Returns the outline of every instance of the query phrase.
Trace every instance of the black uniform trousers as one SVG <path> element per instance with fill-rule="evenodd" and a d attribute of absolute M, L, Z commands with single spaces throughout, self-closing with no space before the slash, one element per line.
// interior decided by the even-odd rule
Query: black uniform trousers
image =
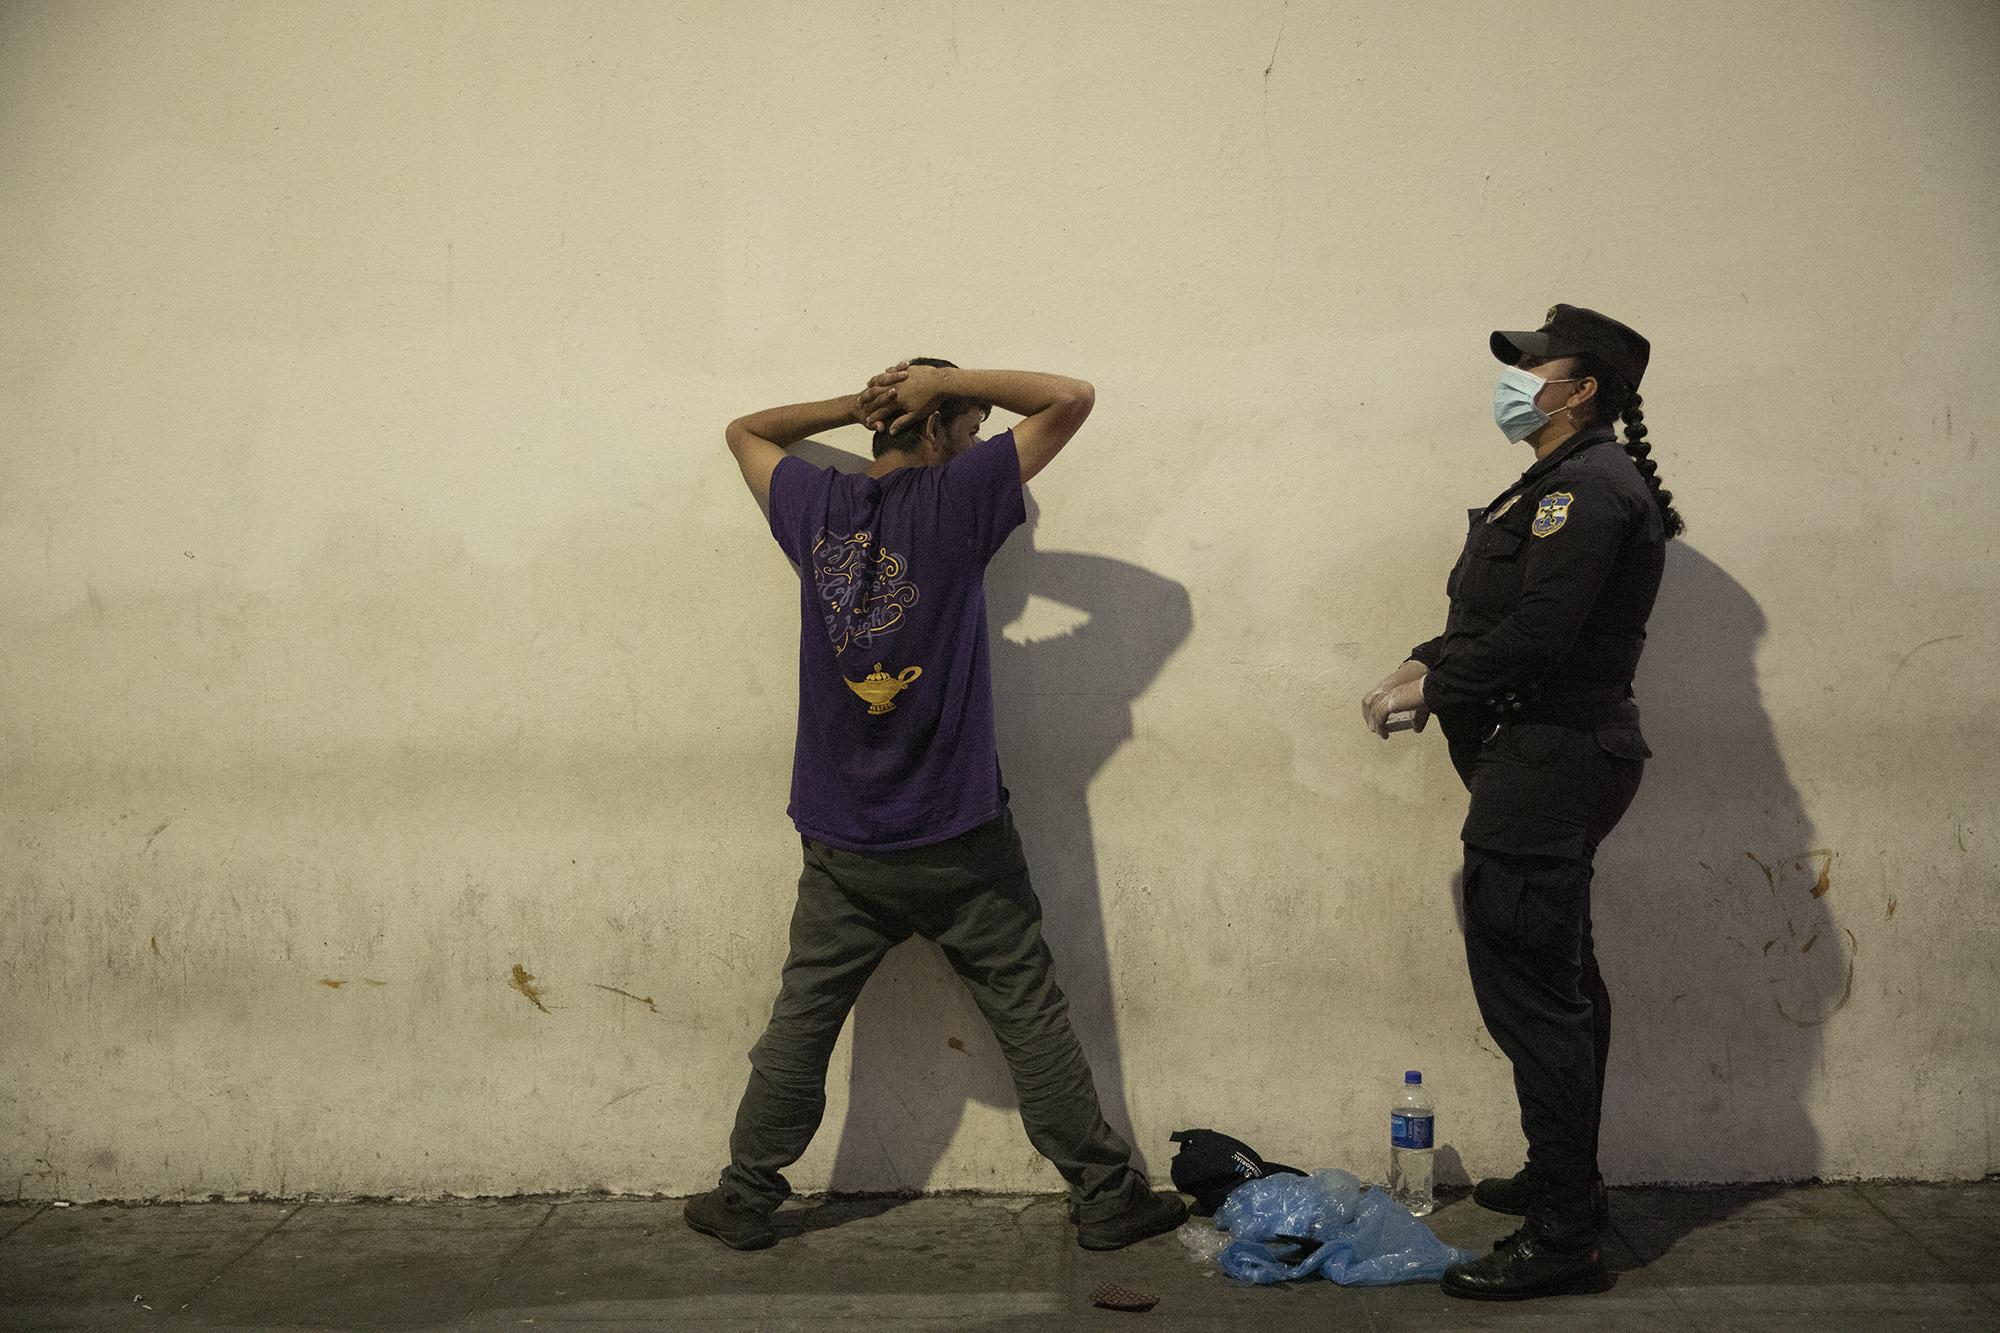
<path fill-rule="evenodd" d="M 1636 795 L 1646 753 L 1634 712 L 1603 726 L 1540 721 L 1447 725 L 1453 761 L 1472 796 L 1464 831 L 1464 935 L 1470 976 L 1484 1024 L 1512 1064 L 1535 1199 L 1527 1216 L 1530 1228 L 1569 1244 L 1594 1236 L 1592 1214 L 1598 1179 L 1598 1134 L 1611 1020 L 1611 1003 L 1595 958 L 1590 910 L 1594 854 Z"/>

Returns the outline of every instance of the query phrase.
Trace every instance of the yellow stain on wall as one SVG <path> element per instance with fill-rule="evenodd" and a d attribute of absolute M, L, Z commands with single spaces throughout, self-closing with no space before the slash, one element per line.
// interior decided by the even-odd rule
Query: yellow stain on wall
<path fill-rule="evenodd" d="M 521 964 L 516 963 L 512 966 L 511 985 L 522 994 L 540 1010 L 545 1013 L 549 1012 L 541 999 L 541 989 L 532 984 L 535 980 L 534 975 L 527 972 Z"/>

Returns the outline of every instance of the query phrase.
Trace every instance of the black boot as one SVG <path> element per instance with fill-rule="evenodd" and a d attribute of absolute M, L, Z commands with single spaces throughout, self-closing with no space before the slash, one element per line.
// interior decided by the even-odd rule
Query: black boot
<path fill-rule="evenodd" d="M 1472 1197 L 1475 1204 L 1490 1211 L 1515 1216 L 1527 1216 L 1536 1196 L 1536 1188 L 1531 1181 L 1527 1167 L 1512 1176 L 1483 1178 L 1474 1187 Z M 1595 1183 L 1592 1222 L 1594 1230 L 1601 1231 L 1609 1226 L 1608 1194 L 1600 1177 Z"/>
<path fill-rule="evenodd" d="M 1568 1293 L 1605 1291 L 1613 1284 L 1593 1241 L 1580 1237 L 1573 1243 L 1540 1235 L 1531 1226 L 1511 1235 L 1486 1256 L 1447 1269 L 1440 1286 L 1447 1295 L 1484 1300 L 1516 1300 Z"/>
<path fill-rule="evenodd" d="M 1526 1167 L 1511 1176 L 1482 1178 L 1473 1188 L 1472 1197 L 1475 1204 L 1490 1211 L 1516 1216 L 1525 1216 L 1534 1196 L 1534 1191 Z"/>

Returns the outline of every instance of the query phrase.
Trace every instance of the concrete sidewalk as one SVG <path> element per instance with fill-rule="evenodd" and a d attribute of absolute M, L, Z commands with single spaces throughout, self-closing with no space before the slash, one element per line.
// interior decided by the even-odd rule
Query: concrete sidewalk
<path fill-rule="evenodd" d="M 733 1330 L 1022 1329 L 1469 1329 L 1525 1327 L 1604 1329 L 2000 1329 L 2000 1179 L 1969 1185 L 1863 1185 L 1614 1191 L 1606 1258 L 1620 1275 L 1611 1293 L 1498 1306 L 1449 1299 L 1433 1286 L 1345 1290 L 1322 1280 L 1281 1288 L 1241 1288 L 1194 1261 L 1171 1235 L 1110 1255 L 1078 1250 L 1058 1198 L 961 1197 L 811 1201 L 784 1210 L 785 1236 L 774 1250 L 736 1254 L 683 1228 L 679 1200 L 550 1198 L 454 1203 L 223 1203 L 140 1206 L 0 1205 L 0 1328 L 504 1328 Z M 1513 1226 L 1461 1198 L 1429 1219 L 1446 1241 L 1481 1249 Z M 1094 1310 L 1090 1293 L 1108 1280 L 1160 1296 L 1147 1315 Z"/>

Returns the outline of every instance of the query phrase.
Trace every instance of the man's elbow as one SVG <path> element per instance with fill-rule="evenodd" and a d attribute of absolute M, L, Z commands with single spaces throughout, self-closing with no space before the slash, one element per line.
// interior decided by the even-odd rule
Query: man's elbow
<path fill-rule="evenodd" d="M 1063 422 L 1072 433 L 1087 419 L 1095 403 L 1095 389 L 1089 382 L 1077 380 L 1058 402 Z"/>
<path fill-rule="evenodd" d="M 732 454 L 740 454 L 743 444 L 750 436 L 743 423 L 743 419 L 739 418 L 729 422 L 725 429 L 725 442 Z"/>

